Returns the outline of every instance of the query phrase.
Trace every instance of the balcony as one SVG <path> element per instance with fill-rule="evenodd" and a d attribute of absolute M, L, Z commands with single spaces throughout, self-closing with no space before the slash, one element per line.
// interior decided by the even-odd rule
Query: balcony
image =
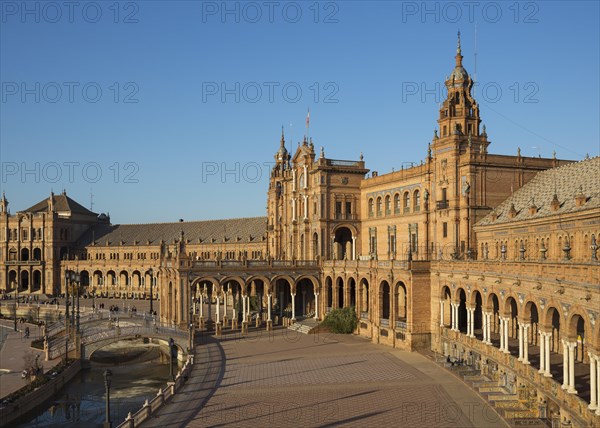
<path fill-rule="evenodd" d="M 448 209 L 449 207 L 449 201 L 447 200 L 442 200 L 440 201 L 436 201 L 436 209 Z"/>

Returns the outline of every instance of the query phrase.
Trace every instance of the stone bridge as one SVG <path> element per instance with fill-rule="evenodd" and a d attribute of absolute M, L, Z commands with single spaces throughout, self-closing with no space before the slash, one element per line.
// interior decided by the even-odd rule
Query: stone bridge
<path fill-rule="evenodd" d="M 48 332 L 55 333 L 51 336 L 47 335 L 44 345 L 47 360 L 63 357 L 67 351 L 70 355 L 74 353 L 77 358 L 88 359 L 95 351 L 118 341 L 139 338 L 145 338 L 163 341 L 166 345 L 171 337 L 180 351 L 176 354 L 181 357 L 186 354 L 189 347 L 191 331 L 183 330 L 172 325 L 166 325 L 143 315 L 138 315 L 133 312 L 120 317 L 113 316 L 106 313 L 98 312 L 95 316 L 89 317 L 84 320 L 80 320 L 80 333 L 76 333 L 70 326 L 70 332 L 66 335 L 64 323 L 48 326 Z"/>

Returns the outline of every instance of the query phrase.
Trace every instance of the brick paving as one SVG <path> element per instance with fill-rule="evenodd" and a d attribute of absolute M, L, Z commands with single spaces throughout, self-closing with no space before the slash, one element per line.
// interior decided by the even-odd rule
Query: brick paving
<path fill-rule="evenodd" d="M 251 332 L 248 338 L 230 335 L 219 340 L 208 336 L 201 339 L 203 343 L 197 346 L 197 363 L 188 384 L 145 426 L 166 427 L 215 427 L 256 426 L 289 427 L 337 426 L 470 427 L 506 427 L 507 425 L 475 392 L 423 355 L 399 351 L 385 346 L 372 344 L 360 337 L 331 335 L 303 335 L 278 328 L 270 337 L 264 332 Z"/>

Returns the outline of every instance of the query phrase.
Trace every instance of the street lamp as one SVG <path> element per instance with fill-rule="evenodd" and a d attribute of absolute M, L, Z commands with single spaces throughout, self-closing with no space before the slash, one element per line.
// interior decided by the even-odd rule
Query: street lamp
<path fill-rule="evenodd" d="M 70 273 L 70 281 L 72 288 L 73 286 L 72 295 L 72 301 L 71 320 L 71 324 L 74 328 L 75 324 L 75 303 L 76 305 L 75 299 L 74 282 L 75 284 L 76 275 L 75 271 L 71 270 Z"/>
<path fill-rule="evenodd" d="M 150 315 L 153 315 L 153 289 L 152 291 L 153 285 L 153 271 L 151 267 L 148 271 L 148 272 L 150 279 Z"/>
<path fill-rule="evenodd" d="M 112 428 L 112 423 L 110 419 L 110 388 L 111 384 L 112 372 L 109 368 L 104 371 L 104 378 L 106 393 L 106 412 L 105 417 L 104 428 Z"/>
<path fill-rule="evenodd" d="M 14 286 L 15 288 L 15 304 L 14 302 L 15 308 L 15 331 L 17 331 L 17 297 L 18 287 L 16 282 L 14 280 L 12 283 L 13 288 Z"/>
<path fill-rule="evenodd" d="M 78 271 L 75 276 L 75 280 L 77 287 L 77 306 L 76 325 L 76 329 L 77 333 L 80 333 L 80 287 L 81 279 L 80 274 Z"/>
<path fill-rule="evenodd" d="M 170 365 L 170 377 L 172 381 L 175 381 L 174 377 L 173 364 L 174 353 L 176 352 L 176 347 L 173 338 L 169 338 L 169 345 Z"/>
<path fill-rule="evenodd" d="M 195 304 L 194 302 L 190 308 L 189 329 L 189 347 L 188 356 L 191 352 L 192 354 L 192 350 L 194 343 L 194 327 L 193 318 L 194 314 L 193 313 L 193 308 Z"/>

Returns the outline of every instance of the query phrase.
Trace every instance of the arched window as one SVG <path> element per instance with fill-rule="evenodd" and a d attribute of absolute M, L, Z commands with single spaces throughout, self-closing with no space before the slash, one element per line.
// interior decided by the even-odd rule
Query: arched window
<path fill-rule="evenodd" d="M 377 199 L 377 216 L 381 216 L 382 214 L 382 199 L 383 198 L 379 197 Z"/>
<path fill-rule="evenodd" d="M 413 211 L 415 212 L 419 212 L 420 210 L 420 192 L 418 189 L 414 191 L 413 198 Z"/>
<path fill-rule="evenodd" d="M 373 217 L 374 213 L 374 202 L 372 198 L 370 198 L 368 202 L 368 213 L 369 217 Z"/>
<path fill-rule="evenodd" d="M 396 193 L 394 196 L 394 213 L 396 214 L 400 214 L 401 210 L 400 199 L 400 194 Z"/>
<path fill-rule="evenodd" d="M 410 212 L 410 196 L 409 192 L 405 192 L 403 196 L 403 203 L 404 213 L 406 213 Z"/>
<path fill-rule="evenodd" d="M 391 199 L 389 195 L 386 195 L 385 200 L 385 213 L 386 215 L 390 215 L 391 213 Z"/>

